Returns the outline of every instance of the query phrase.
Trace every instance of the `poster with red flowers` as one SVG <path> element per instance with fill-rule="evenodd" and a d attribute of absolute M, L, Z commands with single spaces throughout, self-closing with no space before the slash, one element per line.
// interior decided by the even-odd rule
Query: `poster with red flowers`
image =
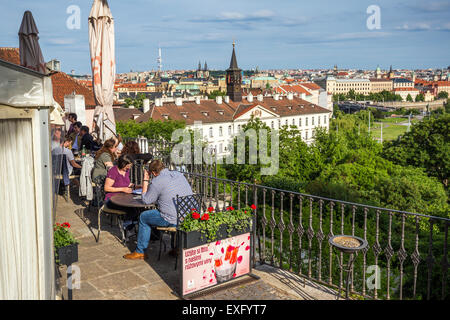
<path fill-rule="evenodd" d="M 184 249 L 182 253 L 182 289 L 183 295 L 185 295 L 228 281 L 246 274 L 250 272 L 250 233 L 249 233 L 209 243 L 196 247 L 188 249 Z"/>

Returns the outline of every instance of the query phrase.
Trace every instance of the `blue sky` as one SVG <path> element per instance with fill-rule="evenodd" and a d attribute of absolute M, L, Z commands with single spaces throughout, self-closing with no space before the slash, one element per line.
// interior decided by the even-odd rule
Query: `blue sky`
<path fill-rule="evenodd" d="M 156 69 L 158 45 L 162 47 L 164 69 L 195 69 L 199 60 L 206 61 L 211 69 L 226 69 L 229 64 L 233 39 L 236 39 L 238 64 L 241 68 L 250 69 L 257 66 L 261 69 L 314 68 L 331 68 L 335 63 L 341 68 L 354 68 L 375 69 L 377 65 L 386 70 L 391 64 L 396 68 L 440 68 L 450 66 L 450 0 L 419 1 L 415 0 L 319 0 L 313 1 L 291 0 L 125 0 L 108 0 L 115 21 L 116 37 L 116 59 L 118 72 Z M 17 34 L 24 11 L 31 10 L 40 32 L 40 41 L 45 60 L 60 59 L 63 71 L 68 72 L 73 69 L 78 74 L 89 73 L 88 17 L 93 0 L 0 0 L 0 46 L 18 46 Z M 70 30 L 65 26 L 69 15 L 66 11 L 71 4 L 81 8 L 81 29 Z M 370 15 L 366 11 L 371 4 L 381 8 L 381 30 L 368 30 L 366 23 Z"/>

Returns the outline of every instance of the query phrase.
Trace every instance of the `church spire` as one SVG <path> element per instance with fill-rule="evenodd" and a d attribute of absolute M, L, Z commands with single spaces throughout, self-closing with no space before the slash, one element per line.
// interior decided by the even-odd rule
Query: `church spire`
<path fill-rule="evenodd" d="M 237 63 L 237 61 L 235 51 L 235 41 L 233 41 L 233 46 L 232 57 L 230 62 L 230 66 L 229 69 L 232 70 L 239 70 Z"/>
<path fill-rule="evenodd" d="M 227 94 L 233 102 L 238 102 L 242 101 L 242 90 L 241 86 L 242 82 L 242 76 L 241 72 L 242 70 L 238 68 L 235 50 L 235 43 L 233 40 L 233 48 L 232 55 L 230 63 L 230 67 L 226 71 Z"/>

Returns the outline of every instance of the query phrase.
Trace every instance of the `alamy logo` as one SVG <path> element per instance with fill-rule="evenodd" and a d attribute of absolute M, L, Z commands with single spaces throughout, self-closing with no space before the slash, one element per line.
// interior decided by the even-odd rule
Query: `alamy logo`
<path fill-rule="evenodd" d="M 366 25 L 369 30 L 381 29 L 381 10 L 379 6 L 377 5 L 371 5 L 367 8 L 366 13 L 370 15 L 367 19 L 366 24 Z"/>
<path fill-rule="evenodd" d="M 369 265 L 366 270 L 366 274 L 371 274 L 366 280 L 366 284 L 368 289 L 373 290 L 373 289 L 377 289 L 377 290 L 381 288 L 381 279 L 380 274 L 381 276 L 380 267 L 377 265 Z"/>
<path fill-rule="evenodd" d="M 68 29 L 73 30 L 79 30 L 81 27 L 81 10 L 79 6 L 77 5 L 71 5 L 67 8 L 66 13 L 70 15 L 67 19 L 66 21 L 66 25 Z"/>
<path fill-rule="evenodd" d="M 67 281 L 67 285 L 68 289 L 80 289 L 81 285 L 81 272 L 79 266 L 75 265 L 70 265 L 67 270 L 67 276 L 68 274 Z"/>

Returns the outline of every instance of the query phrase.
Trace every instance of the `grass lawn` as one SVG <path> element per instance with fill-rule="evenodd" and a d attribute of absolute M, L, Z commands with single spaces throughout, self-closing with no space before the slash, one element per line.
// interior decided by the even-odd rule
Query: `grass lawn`
<path fill-rule="evenodd" d="M 391 140 L 395 140 L 399 135 L 404 134 L 407 130 L 407 126 L 403 125 L 398 125 L 391 123 L 381 123 L 377 122 L 379 123 L 374 123 L 371 129 L 372 136 L 376 139 L 379 140 L 381 135 L 381 124 L 383 124 L 383 141 Z"/>

